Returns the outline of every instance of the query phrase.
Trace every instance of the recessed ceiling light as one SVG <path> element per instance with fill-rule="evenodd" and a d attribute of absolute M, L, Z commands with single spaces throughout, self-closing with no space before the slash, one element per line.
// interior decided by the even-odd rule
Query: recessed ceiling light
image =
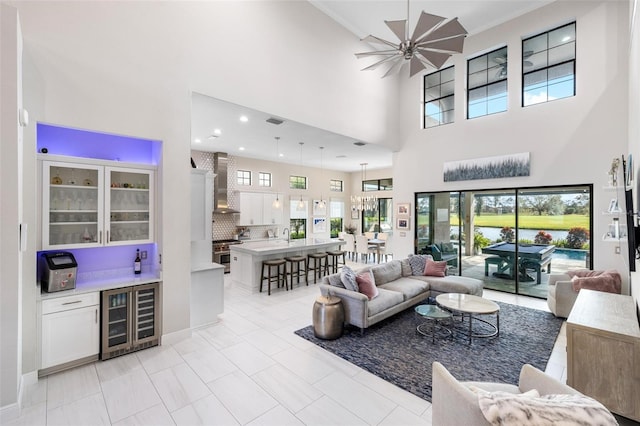
<path fill-rule="evenodd" d="M 241 151 L 244 151 L 245 149 L 245 147 L 239 147 L 240 152 Z"/>
<path fill-rule="evenodd" d="M 336 158 L 345 158 L 348 156 L 344 155 L 340 155 L 336 156 Z"/>
<path fill-rule="evenodd" d="M 193 142 L 197 143 L 201 143 L 201 140 L 198 138 L 197 138 L 193 140 L 195 141 Z"/>
<path fill-rule="evenodd" d="M 216 128 L 217 129 L 214 129 L 213 133 L 216 135 L 220 135 L 222 133 L 220 129 Z"/>
<path fill-rule="evenodd" d="M 279 153 L 279 157 L 284 157 L 284 154 L 283 153 Z"/>
<path fill-rule="evenodd" d="M 248 117 L 243 115 L 244 116 L 240 116 L 240 121 L 243 122 L 248 122 Z"/>

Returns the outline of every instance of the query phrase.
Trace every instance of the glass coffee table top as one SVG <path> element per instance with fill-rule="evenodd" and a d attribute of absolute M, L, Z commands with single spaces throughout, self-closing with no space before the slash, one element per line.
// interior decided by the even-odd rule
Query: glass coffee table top
<path fill-rule="evenodd" d="M 420 316 L 434 319 L 447 319 L 451 317 L 451 313 L 446 311 L 435 305 L 420 305 L 415 308 L 415 312 Z"/>
<path fill-rule="evenodd" d="M 419 305 L 414 309 L 418 318 L 426 319 L 427 321 L 417 325 L 416 330 L 419 334 L 432 337 L 432 342 L 435 343 L 435 337 L 438 332 L 443 332 L 447 337 L 452 335 L 451 326 L 452 328 L 452 316 L 451 312 L 446 311 L 435 305 Z"/>

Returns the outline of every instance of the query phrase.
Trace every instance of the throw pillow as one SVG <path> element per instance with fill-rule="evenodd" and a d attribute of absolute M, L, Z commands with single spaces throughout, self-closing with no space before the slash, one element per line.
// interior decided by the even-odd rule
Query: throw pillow
<path fill-rule="evenodd" d="M 531 397 L 523 394 L 519 395 L 501 391 L 489 392 L 478 391 L 478 400 L 479 406 L 486 420 L 493 425 L 515 426 L 536 425 L 580 425 L 585 424 L 614 425 L 618 424 L 612 414 L 599 402 L 591 398 L 581 395 L 571 395 L 567 394 L 547 395 L 539 397 Z"/>
<path fill-rule="evenodd" d="M 342 282 L 340 274 L 333 274 L 328 276 L 328 279 L 331 286 L 333 286 L 341 288 L 346 288 Z"/>
<path fill-rule="evenodd" d="M 356 280 L 356 274 L 351 268 L 347 266 L 343 266 L 340 276 L 342 283 L 347 290 L 358 291 L 358 286 Z"/>
<path fill-rule="evenodd" d="M 377 287 L 375 284 L 374 277 L 371 270 L 360 271 L 356 276 L 356 281 L 358 285 L 359 292 L 367 296 L 371 300 L 378 296 L 379 292 Z"/>
<path fill-rule="evenodd" d="M 425 267 L 423 275 L 428 276 L 443 277 L 446 275 L 447 265 L 446 261 L 440 261 L 426 260 Z"/>
<path fill-rule="evenodd" d="M 428 259 L 433 259 L 431 255 L 409 255 L 408 260 L 412 271 L 412 275 L 423 275 L 424 273 L 427 258 Z"/>

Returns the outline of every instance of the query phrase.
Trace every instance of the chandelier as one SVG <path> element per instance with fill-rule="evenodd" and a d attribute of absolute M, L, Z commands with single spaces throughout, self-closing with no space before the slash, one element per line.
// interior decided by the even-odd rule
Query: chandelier
<path fill-rule="evenodd" d="M 376 195 L 365 195 L 364 187 L 366 180 L 366 167 L 369 163 L 362 163 L 360 164 L 362 171 L 362 191 L 361 195 L 351 195 L 351 209 L 361 211 L 373 211 L 377 210 L 378 206 L 378 201 Z"/>
<path fill-rule="evenodd" d="M 409 38 L 409 0 L 407 0 L 407 20 L 385 21 L 385 23 L 401 43 L 395 43 L 370 35 L 361 40 L 384 45 L 392 49 L 360 53 L 355 53 L 358 59 L 371 56 L 383 56 L 379 61 L 362 70 L 373 70 L 384 64 L 391 64 L 383 78 L 396 73 L 407 60 L 410 64 L 410 77 L 429 66 L 440 69 L 453 53 L 462 53 L 464 41 L 468 31 L 458 22 L 457 18 L 449 19 L 422 11 L 412 36 Z"/>

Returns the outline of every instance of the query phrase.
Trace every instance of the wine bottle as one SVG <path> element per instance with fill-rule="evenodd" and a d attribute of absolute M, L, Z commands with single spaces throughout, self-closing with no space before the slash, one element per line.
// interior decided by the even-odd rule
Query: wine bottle
<path fill-rule="evenodd" d="M 134 262 L 134 273 L 137 274 L 141 274 L 141 262 L 140 253 L 139 249 L 136 249 L 136 256 Z"/>

